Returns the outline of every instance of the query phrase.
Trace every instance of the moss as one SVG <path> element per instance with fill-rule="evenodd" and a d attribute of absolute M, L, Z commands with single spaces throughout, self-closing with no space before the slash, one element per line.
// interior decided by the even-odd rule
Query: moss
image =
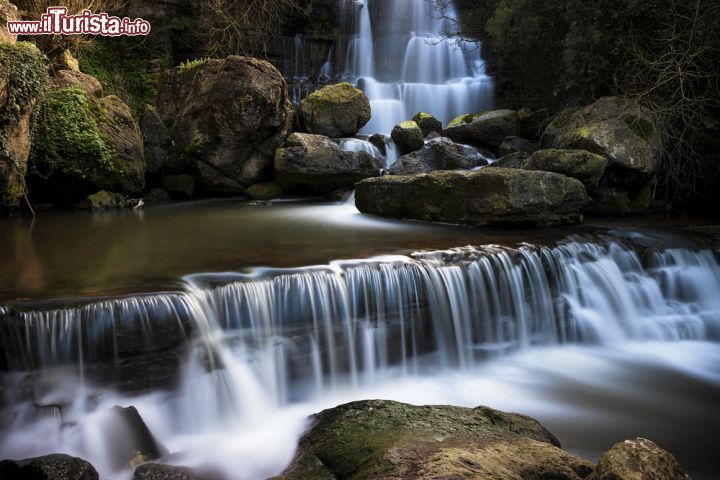
<path fill-rule="evenodd" d="M 42 94 L 47 84 L 48 78 L 46 57 L 31 43 L 23 42 L 15 43 L 0 43 L 0 84 L 7 82 L 7 88 L 8 96 L 5 103 L 5 108 L 0 111 L 0 124 L 19 121 L 28 109 L 28 105 Z"/>
<path fill-rule="evenodd" d="M 42 102 L 38 118 L 38 124 L 34 140 L 34 156 L 37 163 L 49 171 L 62 173 L 77 179 L 98 183 L 97 178 L 124 176 L 128 167 L 116 160 L 113 144 L 105 132 L 98 126 L 103 122 L 109 121 L 107 113 L 101 103 L 87 97 L 83 90 L 76 86 L 51 91 Z"/>
<path fill-rule="evenodd" d="M 404 121 L 399 124 L 399 128 L 405 129 L 409 129 L 414 130 L 419 128 L 418 124 L 414 121 Z"/>
<path fill-rule="evenodd" d="M 650 141 L 656 132 L 655 125 L 649 120 L 640 116 L 628 115 L 623 118 L 623 120 L 637 136 L 646 141 Z"/>
<path fill-rule="evenodd" d="M 187 60 L 181 63 L 178 68 L 181 73 L 185 73 L 198 67 L 205 64 L 209 60 L 209 56 L 204 58 L 200 58 L 192 60 Z"/>
<path fill-rule="evenodd" d="M 464 114 L 455 118 L 448 124 L 448 128 L 450 128 L 461 125 L 469 123 L 475 118 L 475 114 Z"/>
<path fill-rule="evenodd" d="M 356 95 L 360 91 L 348 82 L 343 82 L 338 84 L 327 86 L 310 94 L 307 98 L 313 107 L 320 107 L 337 103 L 344 101 L 349 97 Z"/>

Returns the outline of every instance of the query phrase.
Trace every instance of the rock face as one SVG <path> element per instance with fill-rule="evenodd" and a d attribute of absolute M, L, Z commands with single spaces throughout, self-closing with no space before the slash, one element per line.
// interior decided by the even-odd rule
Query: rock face
<path fill-rule="evenodd" d="M 0 463 L 0 477 L 4 480 L 99 480 L 98 473 L 91 464 L 82 459 L 61 454 L 54 454 L 25 460 L 17 462 L 5 460 Z"/>
<path fill-rule="evenodd" d="M 133 477 L 133 480 L 199 480 L 199 478 L 193 470 L 183 467 L 182 467 L 149 463 L 140 466 L 135 469 Z"/>
<path fill-rule="evenodd" d="M 532 154 L 522 168 L 529 170 L 549 171 L 565 175 L 580 180 L 589 188 L 597 187 L 608 165 L 608 161 L 605 157 L 582 150 L 564 150 L 548 149 L 546 150 L 540 150 Z"/>
<path fill-rule="evenodd" d="M 439 139 L 430 142 L 421 149 L 404 156 L 399 159 L 390 169 L 390 173 L 394 175 L 410 175 L 422 173 L 426 173 L 437 170 L 468 170 L 480 166 L 486 165 L 488 161 L 479 155 L 468 155 L 466 149 L 459 145 L 443 139 Z"/>
<path fill-rule="evenodd" d="M 221 60 L 207 60 L 191 67 L 179 67 L 164 73 L 159 80 L 157 110 L 162 122 L 168 126 L 169 137 L 174 146 L 169 153 L 167 164 L 169 173 L 187 174 L 196 178 L 199 190 L 204 194 L 219 195 L 242 194 L 247 186 L 260 182 L 269 177 L 274 153 L 284 140 L 292 124 L 293 112 L 284 80 L 276 68 L 267 62 L 247 57 L 231 56 Z"/>
<path fill-rule="evenodd" d="M 468 144 L 489 149 L 496 152 L 507 137 L 517 136 L 519 132 L 519 122 L 517 112 L 510 110 L 496 110 L 474 115 L 463 115 L 453 120 L 447 127 L 443 134 L 456 142 Z"/>
<path fill-rule="evenodd" d="M 313 417 L 313 427 L 302 437 L 296 458 L 291 465 L 278 479 L 291 480 L 311 478 L 316 479 L 379 479 L 432 478 L 441 479 L 482 478 L 502 479 L 543 478 L 561 480 L 578 480 L 586 477 L 592 470 L 591 463 L 560 450 L 557 440 L 535 420 L 521 415 L 504 413 L 484 407 L 471 409 L 445 406 L 427 406 L 419 407 L 388 401 L 363 401 L 352 403 L 321 412 Z"/>
<path fill-rule="evenodd" d="M 103 96 L 103 88 L 100 82 L 95 78 L 90 75 L 78 71 L 68 70 L 60 70 L 53 74 L 51 82 L 51 86 L 56 89 L 71 87 L 77 87 L 83 90 L 88 97 L 92 97 L 99 98 Z"/>
<path fill-rule="evenodd" d="M 426 137 L 433 133 L 442 134 L 442 122 L 429 113 L 420 112 L 415 115 L 412 119 L 420 128 L 424 137 Z"/>
<path fill-rule="evenodd" d="M 17 7 L 7 0 L 0 0 L 0 43 L 6 42 L 13 43 L 16 41 L 16 36 L 10 34 L 7 30 L 6 26 L 8 21 L 20 20 L 20 16 Z"/>
<path fill-rule="evenodd" d="M 275 199 L 283 196 L 284 193 L 281 187 L 275 183 L 263 183 L 254 185 L 248 188 L 246 192 L 246 196 L 251 199 L 256 200 L 265 201 Z"/>
<path fill-rule="evenodd" d="M 184 199 L 193 198 L 195 191 L 195 179 L 188 175 L 170 175 L 164 178 L 163 189 L 167 191 L 173 198 Z"/>
<path fill-rule="evenodd" d="M 416 122 L 412 121 L 406 121 L 394 127 L 391 133 L 392 138 L 400 150 L 401 154 L 407 154 L 416 151 L 423 147 L 424 143 L 424 137 L 422 131 Z"/>
<path fill-rule="evenodd" d="M 0 211 L 16 208 L 26 191 L 25 177 L 31 148 L 31 119 L 37 103 L 38 96 L 47 83 L 48 76 L 45 56 L 34 45 L 24 42 L 0 43 Z M 0 29 L 6 25 L 1 19 L 2 15 L 13 15 L 16 10 L 13 6 L 0 0 Z"/>
<path fill-rule="evenodd" d="M 147 105 L 141 115 L 139 125 L 143 139 L 146 164 L 148 173 L 155 174 L 159 172 L 166 166 L 172 146 L 172 142 L 168 131 L 154 106 Z"/>
<path fill-rule="evenodd" d="M 301 122 L 308 133 L 327 136 L 334 138 L 354 136 L 371 119 L 371 110 L 369 101 L 365 93 L 348 83 L 341 83 L 322 88 L 312 93 L 300 103 L 299 112 Z"/>
<path fill-rule="evenodd" d="M 509 168 L 522 169 L 527 162 L 530 157 L 530 154 L 523 152 L 517 152 L 512 154 L 504 156 L 499 159 L 490 165 L 490 167 L 497 168 L 497 167 L 504 168 Z"/>
<path fill-rule="evenodd" d="M 544 148 L 581 149 L 604 156 L 609 160 L 608 178 L 613 186 L 630 188 L 644 185 L 653 177 L 658 167 L 661 149 L 661 144 L 654 124 L 650 117 L 635 104 L 627 100 L 614 97 L 606 97 L 589 106 L 574 110 L 567 110 L 556 116 L 544 131 L 541 142 Z"/>
<path fill-rule="evenodd" d="M 382 161 L 366 152 L 351 152 L 342 150 L 336 143 L 325 136 L 295 133 L 289 136 L 283 148 L 277 150 L 275 158 L 275 169 L 276 181 L 285 192 L 326 194 L 336 190 L 350 188 L 356 183 L 366 178 L 379 176 L 383 166 Z"/>
<path fill-rule="evenodd" d="M 538 227 L 577 223 L 582 220 L 582 211 L 589 201 L 584 187 L 580 181 L 555 173 L 499 168 L 488 168 L 473 172 L 455 171 L 440 171 L 414 176 L 388 176 L 362 181 L 356 187 L 356 206 L 361 212 L 396 218 L 401 218 L 483 226 L 521 226 Z"/>
<path fill-rule="evenodd" d="M 602 456 L 594 472 L 586 480 L 688 480 L 674 456 L 650 441 L 642 438 L 637 438 L 633 440 L 629 440 L 616 444 Z"/>
<path fill-rule="evenodd" d="M 33 194 L 52 201 L 72 204 L 99 190 L 111 191 L 126 195 L 138 195 L 144 188 L 145 167 L 142 138 L 128 106 L 115 96 L 96 98 L 90 97 L 80 87 L 66 87 L 50 91 L 42 103 L 38 120 L 38 131 L 32 163 L 34 168 L 30 184 L 35 190 Z"/>

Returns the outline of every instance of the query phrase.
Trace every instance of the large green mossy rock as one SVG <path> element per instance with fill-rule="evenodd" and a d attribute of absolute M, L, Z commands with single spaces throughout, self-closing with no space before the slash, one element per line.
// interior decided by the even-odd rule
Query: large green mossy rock
<path fill-rule="evenodd" d="M 312 93 L 300 102 L 299 111 L 300 119 L 307 133 L 321 135 L 333 138 L 348 137 L 354 136 L 362 127 L 368 123 L 371 117 L 371 109 L 367 94 L 345 82 L 324 87 Z"/>
<path fill-rule="evenodd" d="M 31 151 L 31 120 L 39 98 L 43 93 L 48 81 L 47 59 L 33 44 L 24 42 L 0 43 L 0 212 L 16 208 L 22 198 L 27 192 L 25 178 L 29 156 Z M 8 14 L 17 11 L 6 6 Z"/>
<path fill-rule="evenodd" d="M 415 115 L 412 119 L 420 128 L 424 137 L 426 137 L 431 134 L 434 133 L 440 134 L 442 131 L 442 122 L 429 113 L 421 112 Z"/>
<path fill-rule="evenodd" d="M 450 122 L 442 134 L 459 143 L 468 144 L 488 149 L 496 153 L 507 137 L 517 136 L 520 130 L 519 119 L 516 111 L 510 110 L 495 110 L 473 115 L 462 115 Z"/>
<path fill-rule="evenodd" d="M 395 126 L 391 133 L 391 137 L 403 155 L 419 150 L 424 146 L 424 138 L 422 130 L 415 121 L 405 121 Z"/>
<path fill-rule="evenodd" d="M 478 171 L 440 171 L 412 176 L 386 176 L 362 181 L 356 187 L 356 206 L 361 212 L 395 218 L 484 226 L 539 227 L 578 223 L 582 221 L 582 212 L 589 202 L 585 187 L 579 180 L 555 173 L 502 168 L 486 168 Z"/>
<path fill-rule="evenodd" d="M 312 479 L 392 479 L 422 478 L 447 479 L 476 478 L 519 480 L 526 478 L 566 480 L 578 480 L 586 477 L 592 470 L 592 463 L 562 451 L 557 440 L 535 420 L 518 414 L 503 413 L 486 407 L 468 408 L 445 406 L 415 406 L 389 401 L 372 400 L 355 402 L 324 411 L 312 417 L 312 426 L 301 440 L 296 457 L 288 469 L 276 479 L 289 480 Z"/>
<path fill-rule="evenodd" d="M 80 87 L 67 87 L 50 91 L 43 100 L 40 108 L 32 158 L 33 170 L 32 182 L 35 187 L 34 195 L 60 203 L 74 203 L 94 192 L 105 190 L 127 195 L 138 195 L 144 188 L 145 165 L 142 139 L 137 125 L 127 105 L 115 96 L 91 99 Z"/>
<path fill-rule="evenodd" d="M 599 183 L 608 165 L 608 160 L 603 156 L 595 154 L 582 150 L 569 150 L 547 149 L 534 152 L 522 167 L 527 170 L 534 170 L 554 172 L 578 179 L 584 183 L 588 188 L 596 187 Z"/>
<path fill-rule="evenodd" d="M 625 187 L 637 187 L 646 184 L 655 174 L 659 165 L 661 150 L 661 141 L 651 117 L 632 101 L 615 97 L 604 97 L 593 104 L 580 109 L 570 109 L 559 113 L 545 129 L 541 141 L 543 148 L 568 149 L 581 149 L 606 157 L 609 163 L 607 177 L 612 186 Z"/>

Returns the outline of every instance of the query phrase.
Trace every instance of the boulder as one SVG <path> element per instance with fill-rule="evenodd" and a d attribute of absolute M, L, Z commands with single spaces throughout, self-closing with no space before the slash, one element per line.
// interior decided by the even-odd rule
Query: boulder
<path fill-rule="evenodd" d="M 514 153 L 521 152 L 531 154 L 538 150 L 539 147 L 535 144 L 521 137 L 512 136 L 506 138 L 502 143 L 498 149 L 498 156 L 503 157 Z"/>
<path fill-rule="evenodd" d="M 70 50 L 65 50 L 61 53 L 53 56 L 50 62 L 50 69 L 53 75 L 57 72 L 64 70 L 78 72 L 80 72 L 79 61 L 75 58 Z"/>
<path fill-rule="evenodd" d="M 0 211 L 17 208 L 21 198 L 28 192 L 25 180 L 31 148 L 31 119 L 35 111 L 38 97 L 48 82 L 47 64 L 44 55 L 32 44 L 24 42 L 0 43 Z M 17 12 L 14 6 L 0 0 L 0 16 L 5 14 L 13 15 Z M 0 20 L 0 29 L 6 24 Z"/>
<path fill-rule="evenodd" d="M 674 456 L 649 440 L 642 438 L 638 438 L 619 443 L 603 454 L 596 468 L 586 480 L 688 480 L 689 478 L 682 470 Z"/>
<path fill-rule="evenodd" d="M 115 96 L 99 98 L 89 97 L 84 90 L 78 87 L 66 87 L 50 91 L 43 100 L 38 118 L 37 132 L 32 161 L 33 174 L 30 178 L 34 196 L 62 203 L 72 204 L 101 189 L 131 196 L 139 194 L 144 188 L 146 166 L 144 161 L 142 136 L 128 106 Z"/>
<path fill-rule="evenodd" d="M 651 118 L 636 104 L 629 100 L 613 97 L 604 97 L 593 104 L 583 108 L 566 110 L 557 115 L 544 131 L 541 142 L 543 148 L 570 149 L 582 149 L 606 157 L 609 162 L 607 176 L 612 186 L 625 187 L 635 187 L 644 185 L 654 176 L 659 165 L 662 145 L 656 128 Z"/>
<path fill-rule="evenodd" d="M 478 154 L 473 155 L 468 153 L 465 147 L 444 139 L 438 139 L 430 142 L 419 150 L 403 156 L 390 168 L 389 173 L 396 175 L 408 175 L 431 172 L 437 170 L 469 170 L 476 167 L 487 165 L 487 160 L 482 156 Z"/>
<path fill-rule="evenodd" d="M 512 154 L 504 156 L 489 165 L 489 167 L 500 168 L 507 168 L 522 169 L 525 165 L 530 157 L 530 154 L 523 152 L 517 152 Z"/>
<path fill-rule="evenodd" d="M 95 78 L 90 75 L 78 71 L 66 70 L 58 70 L 53 76 L 50 83 L 52 88 L 58 89 L 70 87 L 77 87 L 83 90 L 88 97 L 92 97 L 99 98 L 103 96 L 103 88 L 101 83 Z"/>
<path fill-rule="evenodd" d="M 270 177 L 274 152 L 286 138 L 293 121 L 293 109 L 288 97 L 287 87 L 281 73 L 268 62 L 241 56 L 231 56 L 226 58 L 196 62 L 167 71 L 161 75 L 158 85 L 157 111 L 163 123 L 167 126 L 172 146 L 167 163 L 167 172 L 191 175 L 197 179 L 197 190 L 207 195 L 232 195 L 243 194 L 246 187 Z"/>
<path fill-rule="evenodd" d="M 453 120 L 447 127 L 443 134 L 456 142 L 478 146 L 497 152 L 500 146 L 507 137 L 517 136 L 519 132 L 519 122 L 517 112 L 510 110 L 496 110 L 473 115 L 462 115 Z"/>
<path fill-rule="evenodd" d="M 530 139 L 533 143 L 539 141 L 543 131 L 553 116 L 549 109 L 532 110 L 527 108 L 523 108 L 518 111 L 518 116 L 520 127 L 520 135 L 524 138 Z"/>
<path fill-rule="evenodd" d="M 412 119 L 420 128 L 424 137 L 426 137 L 432 133 L 442 133 L 442 122 L 430 114 L 422 112 L 415 115 Z"/>
<path fill-rule="evenodd" d="M 10 34 L 6 28 L 8 21 L 13 21 L 20 20 L 20 15 L 17 7 L 7 0 L 0 0 L 0 43 L 16 43 L 16 36 Z"/>
<path fill-rule="evenodd" d="M 413 152 L 422 148 L 424 144 L 424 137 L 420 128 L 416 122 L 412 121 L 406 121 L 394 127 L 391 134 L 393 140 L 403 155 Z"/>
<path fill-rule="evenodd" d="M 486 407 L 468 408 L 445 406 L 415 406 L 389 401 L 372 400 L 351 403 L 324 411 L 312 417 L 312 428 L 302 437 L 295 459 L 283 474 L 275 478 L 284 480 L 315 479 L 393 479 L 416 478 L 453 479 L 468 478 L 510 480 L 523 478 L 567 480 L 578 480 L 586 477 L 592 470 L 592 463 L 560 450 L 558 441 L 534 419 L 520 415 L 500 412 Z"/>
<path fill-rule="evenodd" d="M 112 460 L 117 468 L 134 467 L 146 462 L 159 459 L 170 452 L 154 437 L 135 407 L 129 407 L 125 408 L 117 406 L 112 408 L 105 420 L 105 430 L 112 433 L 108 438 L 108 451 L 112 453 Z"/>
<path fill-rule="evenodd" d="M 377 133 L 372 135 L 368 139 L 368 141 L 377 148 L 383 155 L 387 155 L 387 151 L 388 145 L 392 137 L 382 134 Z"/>
<path fill-rule="evenodd" d="M 283 196 L 284 193 L 281 187 L 275 183 L 262 183 L 253 185 L 246 190 L 246 196 L 253 200 L 265 201 L 275 199 Z"/>
<path fill-rule="evenodd" d="M 18 461 L 7 460 L 0 462 L 0 477 L 4 480 L 98 480 L 99 476 L 94 467 L 88 462 L 82 459 L 62 454 L 54 454 Z"/>
<path fill-rule="evenodd" d="M 412 176 L 387 176 L 362 181 L 356 187 L 356 206 L 361 212 L 390 217 L 481 226 L 516 226 L 539 227 L 578 223 L 582 221 L 582 211 L 589 202 L 585 188 L 580 181 L 556 173 L 500 168 L 488 168 L 475 171 L 440 171 Z"/>
<path fill-rule="evenodd" d="M 345 151 L 329 138 L 317 135 L 294 133 L 288 137 L 284 147 L 277 150 L 275 158 L 275 169 L 276 183 L 286 192 L 296 193 L 327 194 L 335 190 L 352 188 L 355 183 L 367 178 L 379 176 L 384 164 L 381 160 L 364 151 L 356 152 Z"/>
<path fill-rule="evenodd" d="M 371 119 L 371 108 L 368 98 L 365 93 L 345 82 L 324 87 L 312 93 L 300 103 L 299 110 L 300 119 L 307 133 L 327 136 L 334 138 L 354 136 Z"/>
<path fill-rule="evenodd" d="M 650 185 L 645 185 L 643 187 L 629 191 L 622 188 L 607 186 L 602 186 L 592 190 L 592 203 L 585 212 L 591 215 L 615 217 L 621 217 L 633 214 L 642 214 L 649 208 L 652 201 L 652 189 Z"/>
<path fill-rule="evenodd" d="M 522 168 L 529 170 L 536 170 L 553 172 L 565 175 L 582 181 L 588 189 L 597 187 L 608 165 L 608 161 L 605 157 L 582 150 L 567 150 L 547 149 L 537 151 L 531 155 Z"/>
<path fill-rule="evenodd" d="M 200 478 L 194 471 L 188 468 L 161 464 L 147 463 L 136 468 L 133 475 L 133 480 L 199 480 Z"/>
<path fill-rule="evenodd" d="M 172 142 L 168 130 L 154 106 L 146 105 L 141 115 L 139 125 L 143 139 L 146 164 L 148 173 L 155 174 L 161 171 L 167 164 L 172 146 Z"/>
<path fill-rule="evenodd" d="M 170 196 L 168 192 L 161 188 L 153 188 L 143 197 L 143 201 L 147 204 L 160 203 L 168 202 L 170 200 Z"/>
<path fill-rule="evenodd" d="M 87 197 L 87 198 L 77 204 L 76 203 L 76 208 L 82 210 L 99 211 L 106 210 L 132 208 L 138 208 L 142 206 L 142 200 L 131 199 L 121 194 L 109 192 L 103 190 Z"/>
<path fill-rule="evenodd" d="M 168 175 L 163 182 L 163 188 L 173 198 L 184 199 L 193 198 L 195 191 L 195 180 L 192 176 L 186 175 Z"/>

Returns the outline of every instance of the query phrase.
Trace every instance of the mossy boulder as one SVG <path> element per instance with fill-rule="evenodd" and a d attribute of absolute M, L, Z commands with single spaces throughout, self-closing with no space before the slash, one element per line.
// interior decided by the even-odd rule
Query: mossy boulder
<path fill-rule="evenodd" d="M 466 148 L 442 138 L 438 138 L 429 142 L 419 150 L 403 156 L 388 170 L 392 175 L 410 175 L 429 172 L 437 170 L 469 170 L 476 167 L 487 165 L 487 160 L 479 154 L 470 154 Z"/>
<path fill-rule="evenodd" d="M 530 156 L 522 167 L 527 170 L 536 170 L 553 172 L 562 174 L 580 180 L 589 188 L 597 187 L 608 165 L 608 160 L 603 156 L 591 153 L 584 150 L 570 150 L 547 149 L 537 151 Z"/>
<path fill-rule="evenodd" d="M 592 470 L 592 463 L 562 451 L 557 440 L 535 420 L 518 414 L 505 413 L 485 407 L 465 408 L 446 406 L 415 406 L 389 401 L 372 400 L 351 403 L 324 411 L 312 417 L 312 427 L 301 439 L 297 455 L 290 466 L 277 480 L 324 479 L 359 479 L 452 478 L 490 478 L 495 479 L 550 478 L 560 480 L 578 480 L 586 477 Z"/>
<path fill-rule="evenodd" d="M 496 168 L 507 168 L 522 169 L 525 165 L 530 157 L 530 154 L 523 152 L 517 152 L 501 157 L 496 161 L 489 165 L 489 167 Z"/>
<path fill-rule="evenodd" d="M 575 179 L 555 173 L 501 168 L 487 168 L 476 171 L 441 171 L 411 176 L 387 176 L 362 181 L 356 187 L 356 206 L 361 212 L 389 217 L 480 226 L 540 227 L 578 223 L 582 221 L 582 212 L 589 202 L 583 183 Z"/>
<path fill-rule="evenodd" d="M 170 175 L 164 178 L 163 188 L 172 198 L 185 199 L 192 198 L 195 193 L 195 180 L 192 176 L 186 175 Z"/>
<path fill-rule="evenodd" d="M 518 136 L 520 127 L 517 112 L 513 110 L 495 110 L 473 115 L 463 115 L 458 117 L 451 122 L 442 134 L 457 142 L 485 148 L 497 153 L 500 146 L 507 137 Z"/>
<path fill-rule="evenodd" d="M 649 208 L 653 198 L 653 191 L 650 185 L 646 185 L 637 189 L 629 190 L 605 185 L 593 190 L 591 194 L 593 202 L 587 209 L 586 213 L 590 215 L 610 217 L 622 217 L 630 215 L 636 215 L 644 213 Z"/>
<path fill-rule="evenodd" d="M 643 438 L 638 438 L 619 443 L 603 454 L 595 470 L 586 480 L 688 480 L 689 478 L 684 472 L 674 456 L 651 441 Z"/>
<path fill-rule="evenodd" d="M 646 184 L 655 174 L 659 165 L 662 145 L 656 128 L 651 117 L 632 101 L 616 97 L 604 97 L 593 104 L 583 108 L 566 110 L 557 115 L 546 128 L 542 136 L 541 144 L 545 148 L 568 149 L 582 149 L 606 157 L 609 162 L 607 176 L 611 186 L 626 187 L 637 187 Z"/>
<path fill-rule="evenodd" d="M 16 208 L 20 200 L 27 192 L 25 178 L 29 156 L 31 151 L 31 120 L 39 98 L 43 94 L 48 80 L 47 59 L 33 44 L 24 42 L 0 43 L 0 212 Z M 1 8 L 14 11 L 5 5 Z"/>
<path fill-rule="evenodd" d="M 391 134 L 393 140 L 403 155 L 413 152 L 420 149 L 424 146 L 424 137 L 422 131 L 416 122 L 412 121 L 405 121 L 394 127 Z"/>
<path fill-rule="evenodd" d="M 361 128 L 368 123 L 371 117 L 371 107 L 366 94 L 348 83 L 344 82 L 338 84 L 330 85 L 317 90 L 301 101 L 299 108 L 300 120 L 307 133 L 327 136 L 332 138 L 351 137 L 358 133 Z"/>
<path fill-rule="evenodd" d="M 35 197 L 46 198 L 61 203 L 74 203 L 99 190 L 106 190 L 133 196 L 143 191 L 146 166 L 143 155 L 143 144 L 139 129 L 127 105 L 114 95 L 98 99 L 89 97 L 80 87 L 67 87 L 50 91 L 43 100 L 40 108 L 32 158 L 33 172 L 31 179 Z"/>
<path fill-rule="evenodd" d="M 440 134 L 442 131 L 442 122 L 429 113 L 421 112 L 415 115 L 412 119 L 420 128 L 424 137 L 426 137 L 432 133 L 436 133 Z"/>
<path fill-rule="evenodd" d="M 196 178 L 197 193 L 208 195 L 240 195 L 249 186 L 271 178 L 274 152 L 285 140 L 293 121 L 293 108 L 288 97 L 287 85 L 279 71 L 268 62 L 244 56 L 230 56 L 225 59 L 211 59 L 193 63 L 191 67 L 179 67 L 165 72 L 161 75 L 158 86 L 157 112 L 168 130 L 171 148 L 168 155 L 166 172 L 190 175 Z"/>
<path fill-rule="evenodd" d="M 293 133 L 288 138 L 284 146 L 277 150 L 274 163 L 276 181 L 285 192 L 305 194 L 327 194 L 336 190 L 352 188 L 355 183 L 367 178 L 379 176 L 383 165 L 381 160 L 364 151 L 357 152 L 345 151 L 328 137 L 317 135 Z"/>
<path fill-rule="evenodd" d="M 281 187 L 275 183 L 261 183 L 253 185 L 246 190 L 246 195 L 249 199 L 263 201 L 271 200 L 282 197 L 284 193 Z"/>
<path fill-rule="evenodd" d="M 87 198 L 77 204 L 76 208 L 80 210 L 98 211 L 118 209 L 133 208 L 139 207 L 141 204 L 139 200 L 131 199 L 121 194 L 105 191 L 103 190 L 87 197 Z"/>

